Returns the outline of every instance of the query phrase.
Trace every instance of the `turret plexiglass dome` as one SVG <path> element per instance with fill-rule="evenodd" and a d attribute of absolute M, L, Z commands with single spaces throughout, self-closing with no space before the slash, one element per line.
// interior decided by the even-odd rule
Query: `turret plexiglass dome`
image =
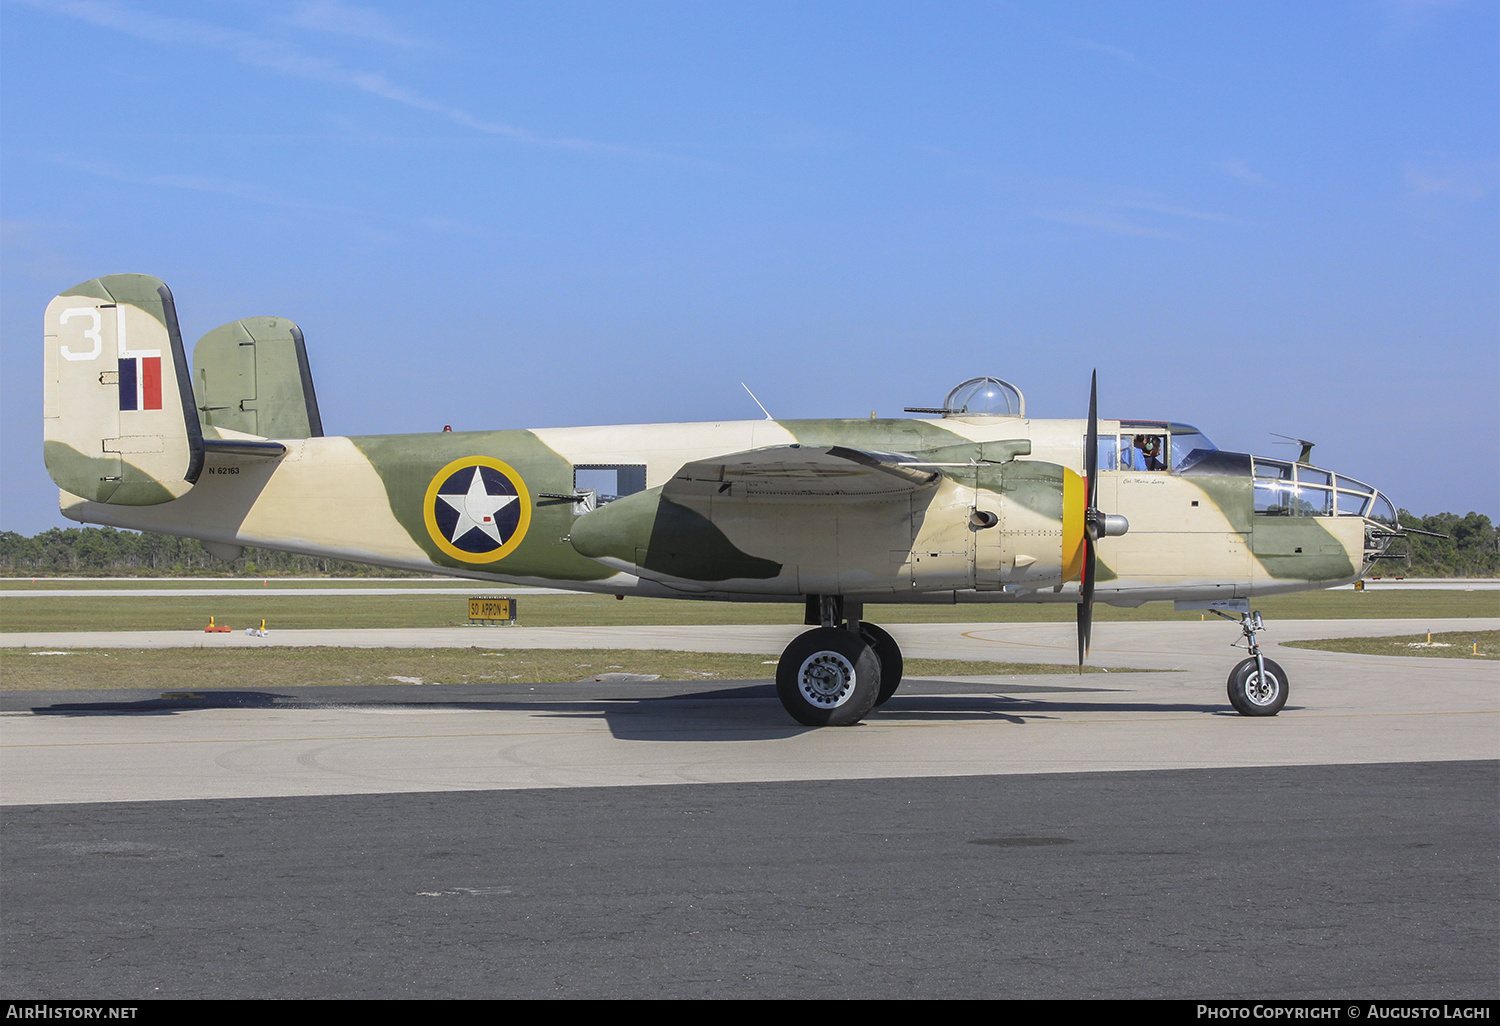
<path fill-rule="evenodd" d="M 944 414 L 954 416 L 1005 416 L 1020 417 L 1025 415 L 1024 398 L 1018 387 L 998 378 L 986 376 L 966 380 L 950 391 L 944 403 Z"/>

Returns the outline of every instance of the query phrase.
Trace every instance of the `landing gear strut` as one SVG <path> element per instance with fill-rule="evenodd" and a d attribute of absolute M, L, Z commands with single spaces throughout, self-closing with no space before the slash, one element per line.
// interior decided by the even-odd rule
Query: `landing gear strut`
<path fill-rule="evenodd" d="M 1239 617 L 1241 629 L 1250 655 L 1234 667 L 1227 681 L 1227 690 L 1229 701 L 1236 711 L 1245 716 L 1274 716 L 1282 709 L 1288 699 L 1288 681 L 1285 671 L 1274 661 L 1264 657 L 1259 648 L 1255 633 L 1266 629 L 1259 612 L 1244 612 Z M 1211 611 L 1229 620 L 1233 617 L 1218 610 Z"/>
<path fill-rule="evenodd" d="M 808 596 L 806 621 L 815 627 L 794 639 L 780 657 L 776 674 L 778 696 L 791 717 L 808 726 L 845 726 L 855 724 L 894 694 L 901 681 L 904 661 L 895 640 L 879 626 L 861 621 L 862 603 L 845 602 L 841 596 Z"/>

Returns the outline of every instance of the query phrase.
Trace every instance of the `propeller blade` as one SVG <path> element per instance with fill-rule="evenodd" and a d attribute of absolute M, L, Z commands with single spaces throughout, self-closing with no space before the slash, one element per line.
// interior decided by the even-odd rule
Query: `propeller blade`
<path fill-rule="evenodd" d="M 1098 456 L 1097 379 L 1097 369 L 1092 374 L 1085 456 L 1086 495 L 1086 509 L 1092 512 L 1096 505 L 1096 484 Z"/>
<path fill-rule="evenodd" d="M 1091 631 L 1091 607 L 1087 604 L 1080 602 L 1077 607 L 1077 630 L 1079 657 L 1078 664 L 1078 672 L 1080 676 L 1084 671 L 1084 665 L 1086 653 L 1089 644 Z"/>
<path fill-rule="evenodd" d="M 1096 546 L 1099 516 L 1096 506 L 1098 448 L 1097 387 L 1097 369 L 1091 377 L 1091 389 L 1085 451 L 1086 499 L 1084 544 L 1084 564 L 1082 569 L 1077 617 L 1077 628 L 1080 675 L 1091 641 L 1092 606 L 1096 565 Z"/>
<path fill-rule="evenodd" d="M 1095 543 L 1086 533 L 1084 539 L 1085 551 L 1077 615 L 1079 654 L 1079 672 L 1082 673 L 1084 661 L 1088 653 L 1091 640 L 1091 628 L 1096 556 Z"/>

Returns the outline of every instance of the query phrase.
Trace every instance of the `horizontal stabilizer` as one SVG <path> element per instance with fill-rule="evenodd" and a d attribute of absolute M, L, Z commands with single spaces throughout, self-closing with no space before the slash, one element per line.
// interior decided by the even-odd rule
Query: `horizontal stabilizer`
<path fill-rule="evenodd" d="M 205 453 L 244 460 L 248 459 L 253 460 L 274 459 L 284 455 L 287 450 L 286 446 L 280 442 L 265 440 L 241 440 L 237 439 L 227 440 L 205 439 L 204 444 Z"/>
<path fill-rule="evenodd" d="M 44 457 L 50 476 L 64 490 L 91 501 L 123 505 L 155 505 L 185 494 L 199 477 L 204 459 L 200 425 L 194 406 L 190 377 L 171 293 L 158 278 L 127 273 L 90 280 L 58 294 L 46 308 L 44 334 Z"/>

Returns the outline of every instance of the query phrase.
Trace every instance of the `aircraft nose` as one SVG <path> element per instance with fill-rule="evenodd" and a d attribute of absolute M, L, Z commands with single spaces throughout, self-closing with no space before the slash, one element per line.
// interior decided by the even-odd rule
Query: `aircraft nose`
<path fill-rule="evenodd" d="M 1367 568 L 1382 558 L 1390 558 L 1386 554 L 1392 540 L 1400 535 L 1400 528 L 1396 508 L 1382 492 L 1340 475 L 1337 479 L 1338 489 L 1334 498 L 1337 513 L 1341 515 L 1358 514 L 1365 520 L 1365 563 Z"/>

